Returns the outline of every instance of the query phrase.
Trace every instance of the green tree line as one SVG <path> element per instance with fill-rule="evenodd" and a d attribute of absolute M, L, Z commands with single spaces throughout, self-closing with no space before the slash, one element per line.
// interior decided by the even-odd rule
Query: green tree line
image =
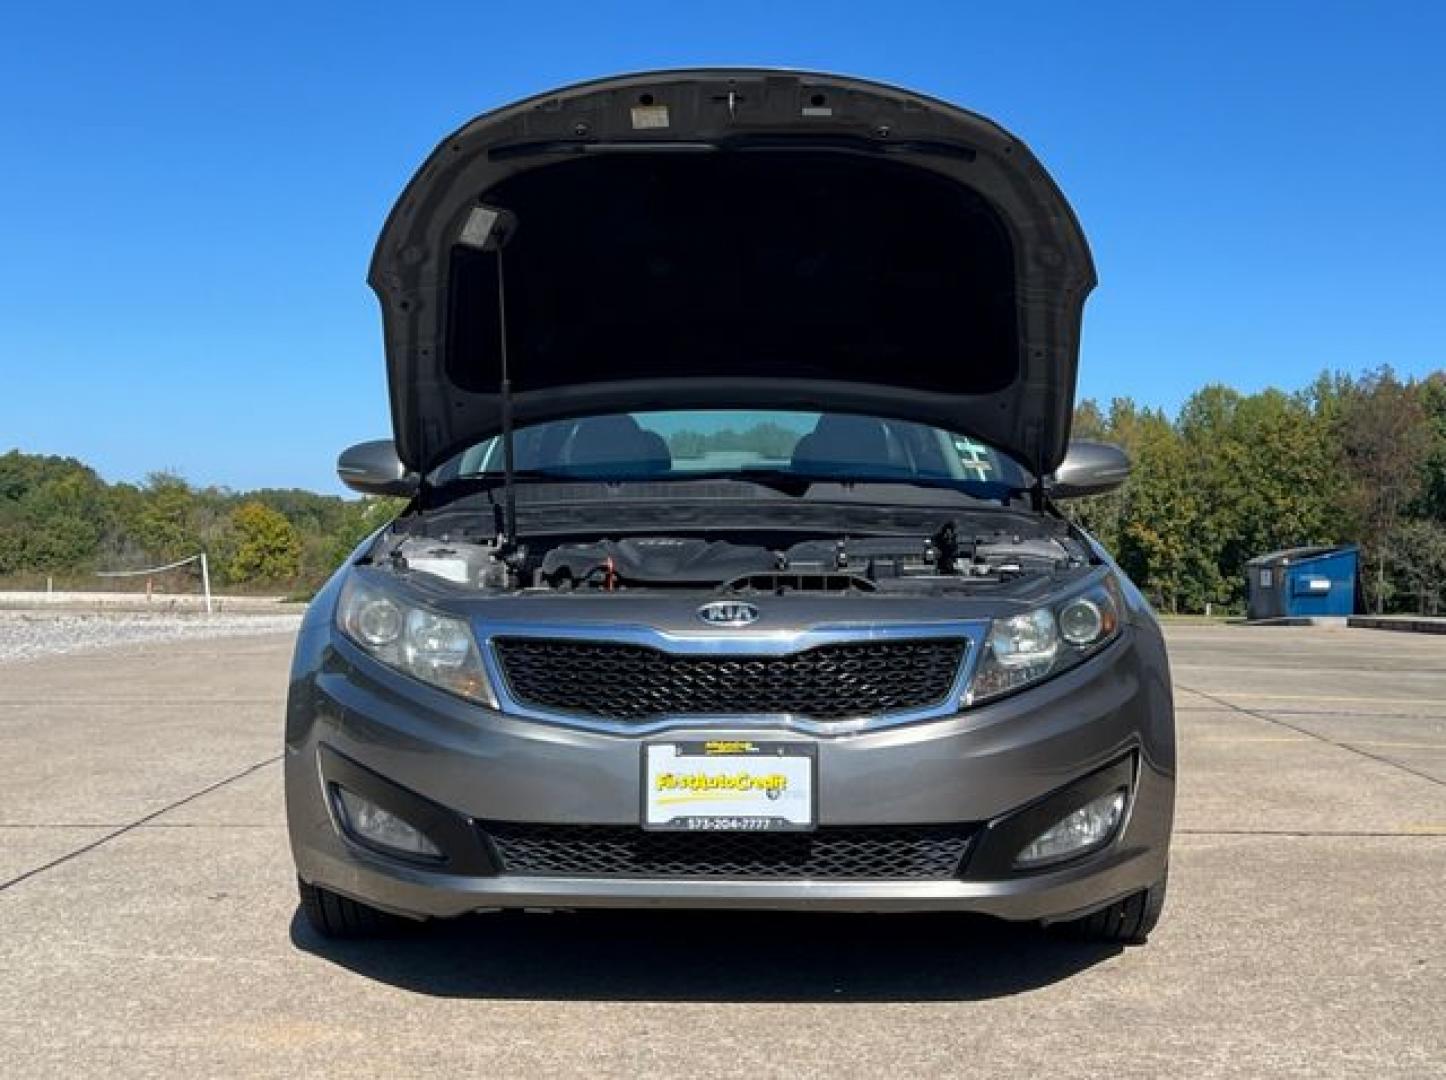
<path fill-rule="evenodd" d="M 218 487 L 197 488 L 173 473 L 154 472 L 141 484 L 107 483 L 93 469 L 73 458 L 24 454 L 17 450 L 0 455 L 0 583 L 32 587 L 50 575 L 71 586 L 95 585 L 94 571 L 154 566 L 206 551 L 215 585 L 304 591 L 317 587 L 362 538 L 396 514 L 400 501 L 380 499 L 345 499 L 297 489 L 265 489 L 241 493 Z"/>
<path fill-rule="evenodd" d="M 1161 610 L 1170 612 L 1241 611 L 1245 596 L 1244 562 L 1257 554 L 1302 544 L 1360 543 L 1366 602 L 1373 608 L 1435 612 L 1446 609 L 1446 372 L 1423 380 L 1403 380 L 1385 368 L 1361 376 L 1325 375 L 1294 393 L 1271 389 L 1250 395 L 1216 384 L 1195 392 L 1173 417 L 1121 396 L 1105 406 L 1087 399 L 1076 409 L 1075 436 L 1116 442 L 1131 454 L 1135 472 L 1119 492 L 1066 505 L 1067 511 L 1101 539 Z M 0 456 L 0 582 L 31 584 L 47 575 L 78 580 L 98 570 L 154 565 L 206 550 L 219 585 L 307 590 L 319 584 L 361 538 L 397 512 L 396 500 L 354 500 L 287 488 L 239 492 L 214 487 L 198 488 L 172 473 L 154 473 L 141 484 L 107 483 L 79 460 L 11 452 Z M 674 454 L 731 448 L 744 436 L 726 431 L 709 437 L 685 432 Z M 778 428 L 779 455 L 786 456 L 797 436 Z"/>
<path fill-rule="evenodd" d="M 1244 562 L 1257 554 L 1307 544 L 1359 543 L 1362 583 L 1369 610 L 1438 612 L 1446 607 L 1446 372 L 1421 380 L 1403 380 L 1386 367 L 1358 377 L 1325 375 L 1295 394 L 1273 389 L 1249 395 L 1216 384 L 1193 393 L 1174 417 L 1121 397 L 1104 406 L 1087 399 L 1076 410 L 1074 436 L 1107 440 L 1126 448 L 1135 463 L 1130 481 L 1116 493 L 1070 504 L 1067 511 L 1098 537 L 1161 610 L 1182 613 L 1243 610 L 1245 595 Z"/>

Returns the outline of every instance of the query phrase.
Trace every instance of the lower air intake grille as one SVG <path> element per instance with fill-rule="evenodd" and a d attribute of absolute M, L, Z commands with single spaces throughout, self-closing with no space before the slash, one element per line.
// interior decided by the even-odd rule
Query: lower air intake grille
<path fill-rule="evenodd" d="M 872 716 L 936 706 L 949 696 L 968 643 L 961 637 L 833 643 L 778 656 L 731 656 L 678 654 L 631 644 L 535 638 L 498 638 L 493 643 L 510 691 L 520 704 L 541 710 L 619 720 L 644 720 L 659 716 L 789 714 L 823 721 Z"/>
<path fill-rule="evenodd" d="M 481 824 L 500 856 L 505 874 L 537 876 L 634 877 L 676 877 L 947 880 L 958 876 L 974 831 L 972 825 L 950 825 L 824 827 L 812 832 L 650 832 L 626 826 L 522 824 L 493 822 Z"/>

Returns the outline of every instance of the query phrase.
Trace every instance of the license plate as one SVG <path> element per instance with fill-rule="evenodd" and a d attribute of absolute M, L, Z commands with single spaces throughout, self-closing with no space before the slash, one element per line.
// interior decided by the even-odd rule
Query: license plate
<path fill-rule="evenodd" d="M 810 831 L 815 825 L 815 776 L 816 748 L 809 743 L 736 740 L 695 741 L 645 744 L 643 780 L 643 828 L 651 830 L 692 831 Z"/>

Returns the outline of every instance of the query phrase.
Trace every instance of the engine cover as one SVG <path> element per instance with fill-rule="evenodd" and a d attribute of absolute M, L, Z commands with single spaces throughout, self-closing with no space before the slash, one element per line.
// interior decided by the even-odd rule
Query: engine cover
<path fill-rule="evenodd" d="M 691 538 L 639 537 L 560 546 L 548 551 L 542 561 L 541 576 L 549 585 L 584 584 L 619 584 L 667 586 L 712 586 L 736 577 L 776 569 L 776 556 L 765 547 Z"/>

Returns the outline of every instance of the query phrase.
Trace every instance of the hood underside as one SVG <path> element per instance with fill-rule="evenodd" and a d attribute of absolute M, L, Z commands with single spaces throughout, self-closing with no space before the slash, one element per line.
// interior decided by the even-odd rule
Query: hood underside
<path fill-rule="evenodd" d="M 403 462 L 424 471 L 501 429 L 504 338 L 516 424 L 613 411 L 686 408 L 798 408 L 892 416 L 974 435 L 1043 473 L 1062 461 L 1069 435 L 1083 301 L 1096 280 L 1083 233 L 1061 193 L 1026 147 L 988 120 L 940 102 L 879 84 L 829 75 L 738 70 L 649 73 L 590 83 L 515 104 L 477 118 L 440 144 L 402 194 L 378 241 L 369 279 L 382 304 L 395 439 Z M 483 245 L 477 223 L 502 221 Z"/>

